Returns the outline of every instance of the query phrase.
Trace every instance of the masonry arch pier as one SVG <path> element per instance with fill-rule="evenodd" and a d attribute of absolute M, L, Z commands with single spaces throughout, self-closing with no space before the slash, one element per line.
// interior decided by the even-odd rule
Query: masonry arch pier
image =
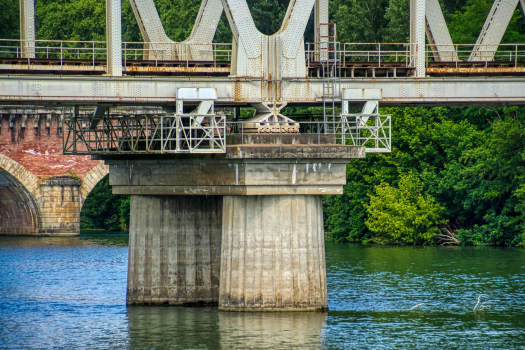
<path fill-rule="evenodd" d="M 69 175 L 61 171 L 55 171 L 56 175 L 38 176 L 18 162 L 0 153 L 0 235 L 29 235 L 68 236 L 80 234 L 80 212 L 85 199 L 97 183 L 108 174 L 108 167 L 100 162 L 93 162 L 97 165 L 79 177 L 77 174 Z M 22 158 L 21 161 L 26 163 L 32 170 L 36 169 L 35 165 Z M 69 156 L 70 161 L 79 157 Z M 68 164 L 68 160 L 64 159 L 63 163 Z"/>
<path fill-rule="evenodd" d="M 35 199 L 26 186 L 23 184 L 14 176 L 2 167 L 0 167 L 0 234 L 22 235 L 33 234 L 37 234 L 40 226 L 41 217 Z"/>

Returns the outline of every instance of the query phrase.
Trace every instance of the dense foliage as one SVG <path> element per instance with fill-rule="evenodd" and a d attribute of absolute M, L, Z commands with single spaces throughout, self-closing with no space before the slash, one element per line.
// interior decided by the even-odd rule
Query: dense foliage
<path fill-rule="evenodd" d="M 433 242 L 433 235 L 428 234 L 443 229 L 448 221 L 447 229 L 456 234 L 461 244 L 513 245 L 522 244 L 525 238 L 525 186 L 523 182 L 525 171 L 525 109 L 516 107 L 494 109 L 476 108 L 399 108 L 383 109 L 381 113 L 390 113 L 393 117 L 393 151 L 389 154 L 367 155 L 366 160 L 357 160 L 348 165 L 344 195 L 325 198 L 327 237 L 334 241 L 412 243 Z M 414 239 L 406 239 L 407 234 L 396 233 L 401 222 L 407 230 L 413 230 L 410 234 Z M 416 217 L 425 223 L 415 224 Z"/>
<path fill-rule="evenodd" d="M 105 176 L 94 188 L 86 199 L 81 212 L 81 229 L 94 229 L 110 231 L 125 231 L 129 229 L 130 209 L 130 196 L 113 195 L 109 183 L 109 177 Z"/>
<path fill-rule="evenodd" d="M 442 217 L 443 209 L 429 194 L 424 194 L 422 181 L 414 174 L 401 175 L 398 187 L 392 186 L 385 182 L 375 187 L 376 195 L 370 195 L 370 204 L 365 206 L 368 212 L 368 219 L 365 223 L 370 230 L 376 233 L 376 240 L 385 237 L 407 243 L 423 243 L 433 238 L 439 231 L 438 226 L 447 223 Z"/>
<path fill-rule="evenodd" d="M 525 160 L 524 109 L 516 107 L 494 108 L 469 107 L 453 108 L 391 108 L 380 111 L 393 115 L 393 151 L 389 154 L 368 155 L 366 159 L 353 161 L 347 168 L 347 182 L 343 196 L 325 196 L 324 202 L 327 239 L 337 241 L 423 244 L 434 242 L 436 233 L 447 231 L 463 244 L 518 245 L 525 241 Z M 381 42 L 407 43 L 409 34 L 409 0 L 330 0 L 331 20 L 337 23 L 339 41 L 368 43 Z M 105 0 L 37 0 L 36 5 L 36 21 L 37 39 L 56 40 L 105 40 Z M 82 227 L 115 230 L 126 229 L 129 221 L 129 198 L 125 196 L 112 196 L 108 182 L 105 178 L 87 198 L 82 213 Z M 439 0 L 454 43 L 459 44 L 474 44 L 493 0 Z M 168 36 L 176 42 L 189 37 L 201 0 L 154 0 Z M 289 0 L 247 0 L 257 28 L 265 34 L 273 34 L 281 25 Z M 0 38 L 19 38 L 18 0 L 0 0 Z M 517 8 L 503 39 L 504 44 L 525 42 L 525 19 Z M 143 41 L 128 1 L 123 1 L 123 41 Z M 215 42 L 231 42 L 231 32 L 223 13 Z M 285 110 L 291 116 L 319 114 L 319 108 L 292 108 Z M 306 41 L 312 41 L 314 29 L 311 18 L 306 33 Z"/>

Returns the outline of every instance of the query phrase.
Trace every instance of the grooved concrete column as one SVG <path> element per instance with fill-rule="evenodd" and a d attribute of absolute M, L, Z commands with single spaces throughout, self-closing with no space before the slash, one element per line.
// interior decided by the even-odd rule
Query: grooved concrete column
<path fill-rule="evenodd" d="M 131 213 L 127 297 L 127 304 L 176 304 L 207 302 L 217 302 L 219 294 L 219 278 L 222 212 L 222 196 L 148 196 L 132 195 L 131 200 Z"/>
<path fill-rule="evenodd" d="M 328 309 L 322 207 L 321 195 L 276 195 L 274 196 L 224 196 L 223 207 L 223 237 L 221 255 L 221 274 L 219 304 L 220 310 L 252 310 L 256 311 L 273 310 L 324 310 Z"/>

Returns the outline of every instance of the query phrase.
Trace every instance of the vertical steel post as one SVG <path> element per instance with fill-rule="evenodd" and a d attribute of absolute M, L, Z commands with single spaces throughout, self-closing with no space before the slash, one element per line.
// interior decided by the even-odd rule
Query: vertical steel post
<path fill-rule="evenodd" d="M 20 30 L 21 48 L 22 58 L 35 58 L 35 7 L 34 0 L 20 0 Z"/>
<path fill-rule="evenodd" d="M 106 0 L 106 34 L 107 66 L 106 71 L 108 75 L 115 76 L 122 76 L 122 47 L 121 24 L 121 0 Z"/>
<path fill-rule="evenodd" d="M 314 30 L 315 34 L 314 38 L 315 38 L 314 42 L 316 43 L 315 51 L 319 53 L 319 48 L 318 46 L 320 42 L 324 42 L 328 41 L 329 30 L 328 26 L 324 25 L 325 26 L 320 26 L 320 24 L 325 24 L 329 23 L 329 7 L 328 0 L 315 0 L 314 10 L 315 26 Z M 326 57 L 321 58 L 326 59 Z"/>
<path fill-rule="evenodd" d="M 410 42 L 411 46 L 410 48 L 412 67 L 416 67 L 415 77 L 425 77 L 426 70 L 425 53 L 425 5 L 425 0 L 410 0 Z"/>

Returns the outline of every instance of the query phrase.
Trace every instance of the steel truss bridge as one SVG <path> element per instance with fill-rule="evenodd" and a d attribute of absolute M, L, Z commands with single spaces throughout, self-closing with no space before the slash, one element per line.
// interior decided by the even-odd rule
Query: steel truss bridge
<path fill-rule="evenodd" d="M 525 44 L 502 44 L 501 41 L 515 8 L 525 9 L 525 0 L 495 0 L 476 43 L 469 45 L 453 45 L 438 0 L 410 0 L 410 43 L 338 43 L 336 25 L 328 22 L 328 0 L 291 0 L 280 30 L 270 36 L 260 33 L 256 28 L 245 0 L 203 0 L 191 34 L 184 42 L 174 42 L 167 37 L 152 0 L 130 0 L 145 43 L 121 42 L 121 0 L 106 0 L 107 16 L 107 38 L 105 42 L 35 40 L 34 0 L 20 0 L 21 10 L 21 40 L 0 40 L 0 102 L 4 110 L 25 110 L 33 108 L 35 114 L 42 108 L 47 108 L 47 113 L 62 113 L 67 116 L 72 139 L 84 142 L 92 136 L 97 140 L 105 139 L 106 147 L 97 141 L 77 149 L 71 145 L 68 152 L 125 151 L 117 146 L 125 133 L 130 139 L 125 150 L 181 152 L 181 143 L 185 151 L 198 152 L 195 143 L 213 145 L 213 151 L 222 152 L 228 131 L 240 129 L 227 121 L 238 122 L 238 106 L 253 106 L 257 112 L 239 128 L 253 132 L 304 132 L 296 121 L 280 113 L 286 105 L 323 105 L 323 121 L 312 129 L 318 134 L 339 133 L 345 141 L 362 138 L 373 143 L 371 150 L 389 150 L 389 120 L 378 114 L 377 105 L 393 106 L 474 104 L 487 105 L 517 105 L 525 103 Z M 153 118 L 148 114 L 133 114 L 134 121 L 117 120 L 110 111 L 120 106 L 162 107 L 164 111 Z M 212 43 L 223 10 L 233 34 L 233 43 Z M 148 146 L 133 142 L 147 124 L 168 131 L 155 134 L 159 139 Z M 304 31 L 313 10 L 316 30 L 314 43 L 304 43 Z M 196 128 L 200 130 L 182 142 L 175 138 Z M 350 107 L 364 104 L 359 115 L 349 113 Z M 90 109 L 91 124 L 78 111 Z M 114 133 L 113 146 L 109 147 L 107 138 L 110 128 Z M 347 120 L 353 120 L 353 130 L 349 129 Z M 68 112 L 54 108 L 68 107 Z"/>

